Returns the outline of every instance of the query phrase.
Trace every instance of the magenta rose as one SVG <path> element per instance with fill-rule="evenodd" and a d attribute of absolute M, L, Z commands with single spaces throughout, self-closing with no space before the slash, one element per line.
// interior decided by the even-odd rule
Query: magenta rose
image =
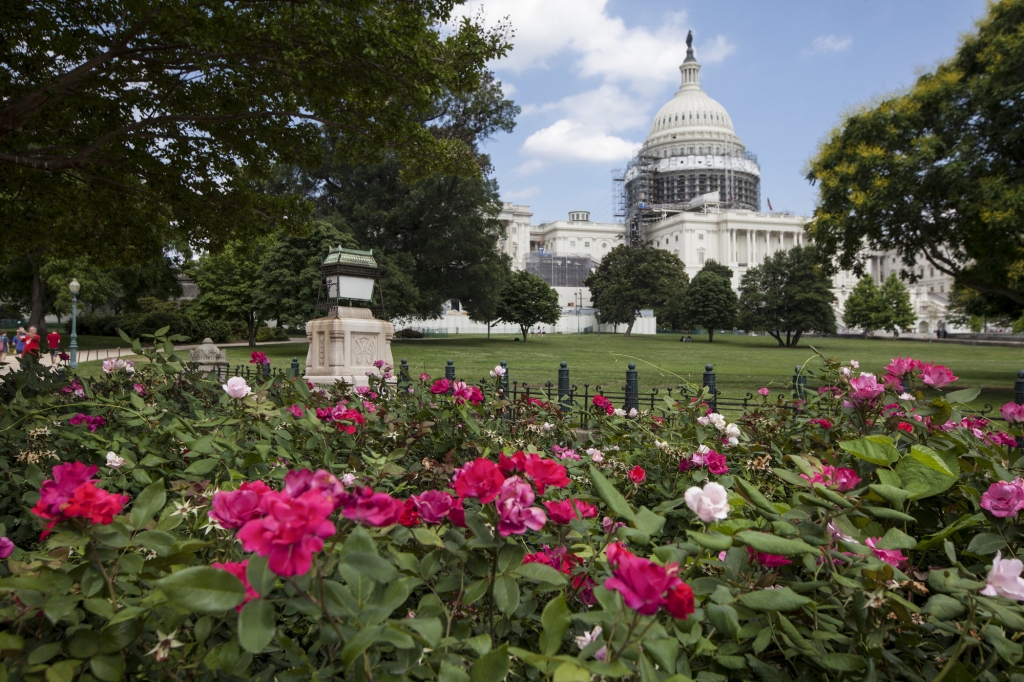
<path fill-rule="evenodd" d="M 1000 481 L 993 483 L 981 498 L 981 507 L 987 510 L 997 517 L 1004 517 L 1015 516 L 1024 506 L 1024 482 L 1018 478 L 1011 482 Z"/>

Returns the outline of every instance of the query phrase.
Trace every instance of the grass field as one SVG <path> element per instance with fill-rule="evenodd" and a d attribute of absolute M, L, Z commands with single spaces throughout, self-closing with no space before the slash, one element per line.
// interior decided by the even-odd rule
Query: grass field
<path fill-rule="evenodd" d="M 1011 399 L 1017 371 L 1024 367 L 1024 353 L 1021 349 L 932 343 L 908 340 L 823 338 L 808 340 L 795 349 L 779 348 L 771 337 L 717 335 L 714 343 L 709 344 L 703 336 L 691 343 L 680 343 L 676 335 L 638 336 L 627 339 L 620 335 L 597 335 L 553 335 L 532 338 L 526 343 L 513 341 L 511 336 L 492 337 L 466 336 L 443 339 L 395 340 L 392 346 L 395 363 L 406 357 L 414 374 L 423 372 L 442 377 L 446 360 L 453 359 L 459 377 L 474 381 L 484 376 L 501 360 L 507 360 L 512 379 L 536 385 L 556 380 L 560 361 L 567 361 L 573 384 L 599 384 L 617 390 L 623 383 L 628 362 L 637 363 L 641 387 L 664 386 L 680 383 L 680 378 L 699 385 L 705 364 L 713 363 L 719 387 L 724 391 L 752 390 L 764 386 L 779 390 L 789 388 L 794 367 L 807 362 L 816 367 L 816 352 L 845 361 L 858 360 L 863 371 L 879 372 L 895 356 L 905 355 L 950 366 L 959 377 L 956 388 L 983 387 L 976 405 L 987 403 L 998 405 Z M 306 343 L 263 346 L 275 366 L 286 366 L 295 355 L 304 366 Z M 249 350 L 244 348 L 228 348 L 230 362 L 247 362 Z"/>
<path fill-rule="evenodd" d="M 641 388 L 674 385 L 684 380 L 699 385 L 705 364 L 713 363 L 719 388 L 726 392 L 749 391 L 768 385 L 774 392 L 790 388 L 794 366 L 808 362 L 810 367 L 816 367 L 816 352 L 845 361 L 859 360 L 862 370 L 879 373 L 892 358 L 902 355 L 948 365 L 960 379 L 954 388 L 981 387 L 983 392 L 973 404 L 979 408 L 987 402 L 997 406 L 1013 398 L 1013 384 L 1018 370 L 1024 368 L 1024 353 L 1021 349 L 932 343 L 909 340 L 820 338 L 806 340 L 796 349 L 779 348 L 773 338 L 718 334 L 713 344 L 698 335 L 693 343 L 680 343 L 677 335 L 637 336 L 628 339 L 619 334 L 536 336 L 524 344 L 510 336 L 462 336 L 443 339 L 397 340 L 391 345 L 396 364 L 406 357 L 415 376 L 423 371 L 435 377 L 443 376 L 446 359 L 453 359 L 459 377 L 475 382 L 502 360 L 506 360 L 513 380 L 537 385 L 556 380 L 559 362 L 567 361 L 572 383 L 600 385 L 616 391 L 623 385 L 627 364 L 633 362 L 637 364 Z M 270 357 L 274 366 L 285 368 L 295 356 L 304 368 L 306 343 L 262 344 L 259 349 Z M 245 347 L 227 347 L 228 360 L 233 364 L 247 364 L 250 350 Z M 98 363 L 87 363 L 83 368 L 87 373 L 98 371 Z"/>

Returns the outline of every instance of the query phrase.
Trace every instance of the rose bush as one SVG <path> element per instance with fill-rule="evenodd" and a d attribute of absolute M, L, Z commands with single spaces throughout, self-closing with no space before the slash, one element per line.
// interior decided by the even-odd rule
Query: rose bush
<path fill-rule="evenodd" d="M 974 391 L 936 392 L 957 380 L 950 369 L 901 357 L 875 374 L 823 359 L 807 400 L 766 400 L 748 415 L 713 413 L 695 388 L 633 418 L 601 396 L 570 419 L 555 406 L 533 398 L 510 404 L 499 385 L 392 378 L 383 364 L 366 388 L 318 387 L 276 376 L 256 384 L 220 383 L 185 368 L 162 336 L 130 373 L 125 366 L 95 378 L 8 375 L 0 427 L 0 599 L 2 676 L 9 680 L 328 679 L 496 682 L 504 678 L 587 680 L 594 676 L 644 680 L 1020 680 L 1024 623 L 1020 512 L 1024 506 L 1018 410 L 1006 407 L 1010 427 L 965 413 Z"/>

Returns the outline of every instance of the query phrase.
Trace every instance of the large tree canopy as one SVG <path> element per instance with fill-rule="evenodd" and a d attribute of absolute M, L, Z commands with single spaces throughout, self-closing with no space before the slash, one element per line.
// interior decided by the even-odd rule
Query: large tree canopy
<path fill-rule="evenodd" d="M 630 336 L 636 318 L 642 309 L 652 309 L 659 318 L 671 317 L 672 306 L 681 296 L 689 281 L 684 265 L 676 255 L 647 243 L 640 246 L 618 245 L 603 257 L 599 265 L 583 282 L 590 290 L 594 306 L 602 323 L 627 324 L 626 337 Z"/>
<path fill-rule="evenodd" d="M 921 255 L 938 270 L 954 277 L 958 286 L 972 288 L 987 297 L 988 305 L 1015 314 L 1024 309 L 1024 0 L 1003 0 L 993 3 L 974 33 L 966 36 L 955 57 L 920 78 L 910 90 L 852 114 L 827 139 L 811 163 L 808 178 L 820 186 L 820 201 L 809 229 L 817 246 L 840 267 L 859 270 L 865 250 L 894 250 L 903 261 L 902 277 L 914 280 L 917 260 Z"/>
<path fill-rule="evenodd" d="M 685 325 L 705 328 L 708 332 L 709 342 L 713 342 L 715 328 L 732 328 L 736 323 L 738 301 L 737 296 L 723 270 L 727 268 L 713 260 L 709 260 L 684 291 L 680 299 L 678 313 L 680 322 Z"/>
<path fill-rule="evenodd" d="M 819 264 L 813 247 L 796 247 L 767 257 L 762 265 L 749 269 L 742 278 L 739 298 L 740 325 L 748 330 L 767 332 L 776 339 L 780 346 L 795 347 L 805 332 L 835 333 L 836 329 L 830 278 Z"/>
<path fill-rule="evenodd" d="M 165 247 L 205 249 L 303 220 L 303 202 L 296 196 L 261 192 L 261 183 L 278 164 L 315 165 L 321 161 L 325 129 L 343 141 L 332 151 L 344 162 L 379 162 L 385 154 L 406 160 L 407 175 L 479 175 L 479 155 L 452 120 L 451 111 L 474 111 L 474 96 L 486 74 L 485 64 L 508 49 L 503 26 L 489 31 L 468 20 L 446 30 L 454 4 L 449 0 L 321 0 L 313 3 L 278 0 L 231 3 L 84 0 L 80 2 L 14 0 L 0 4 L 0 60 L 6 66 L 0 73 L 0 183 L 6 238 L 0 242 L 0 261 L 30 257 L 34 270 L 33 320 L 42 316 L 47 295 L 38 273 L 48 259 L 74 250 L 77 255 L 141 262 L 160 256 Z"/>
<path fill-rule="evenodd" d="M 512 324 L 518 324 L 521 330 L 523 341 L 527 341 L 529 329 L 537 323 L 556 324 L 562 315 L 557 292 L 539 276 L 521 270 L 512 272 L 509 276 L 496 307 L 496 313 L 499 320 Z"/>

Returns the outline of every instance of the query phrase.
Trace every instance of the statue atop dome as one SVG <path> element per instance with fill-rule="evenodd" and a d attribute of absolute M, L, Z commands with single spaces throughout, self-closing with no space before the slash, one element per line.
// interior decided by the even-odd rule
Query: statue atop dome
<path fill-rule="evenodd" d="M 688 33 L 686 40 L 686 44 L 688 49 L 692 49 L 693 38 L 692 31 L 693 30 L 689 30 Z"/>

